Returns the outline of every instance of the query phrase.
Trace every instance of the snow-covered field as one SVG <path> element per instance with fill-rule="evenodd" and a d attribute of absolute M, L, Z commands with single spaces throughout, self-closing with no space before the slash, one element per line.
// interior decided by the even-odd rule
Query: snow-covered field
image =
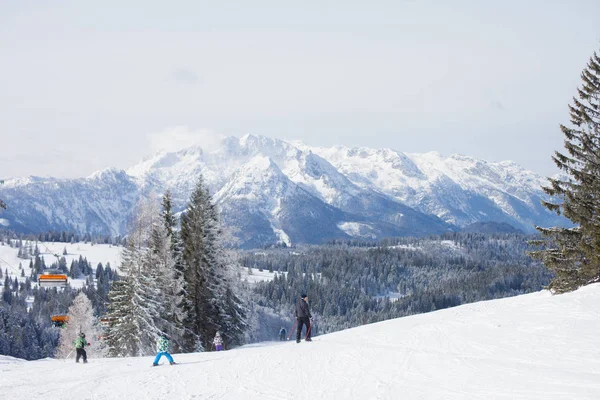
<path fill-rule="evenodd" d="M 111 268 L 117 268 L 120 264 L 122 247 L 105 244 L 95 244 L 79 242 L 75 243 L 43 242 L 37 242 L 38 249 L 45 262 L 48 267 L 53 263 L 57 261 L 55 254 L 62 257 L 66 248 L 68 254 L 64 256 L 69 267 L 73 260 L 77 260 L 80 256 L 87 259 L 94 269 L 100 262 L 105 266 L 110 263 Z M 5 244 L 0 246 L 0 267 L 4 273 L 7 269 L 10 277 L 16 276 L 20 278 L 20 271 L 18 267 L 20 262 L 25 272 L 27 278 L 31 273 L 29 266 L 30 260 L 18 258 L 18 248 L 13 248 Z M 77 280 L 69 279 L 69 283 L 74 287 L 79 287 L 83 285 L 84 280 Z M 36 243 L 32 241 L 32 246 L 35 247 Z M 23 243 L 27 245 L 28 241 Z"/>
<path fill-rule="evenodd" d="M 270 272 L 267 270 L 260 271 L 260 270 L 256 268 L 252 268 L 250 273 L 247 268 L 244 268 L 242 272 L 242 280 L 246 280 L 250 283 L 254 283 L 273 280 L 277 272 Z"/>
<path fill-rule="evenodd" d="M 64 256 L 69 267 L 73 260 L 77 260 L 80 256 L 87 259 L 95 269 L 99 262 L 106 266 L 109 262 L 112 269 L 119 268 L 121 261 L 121 253 L 124 247 L 105 244 L 95 244 L 79 242 L 75 243 L 43 242 L 37 242 L 38 248 L 48 267 L 54 262 L 56 262 L 56 254 L 63 258 L 63 253 L 66 248 L 68 254 Z M 11 278 L 18 277 L 21 281 L 21 272 L 18 267 L 20 262 L 25 272 L 25 276 L 29 277 L 31 273 L 29 266 L 30 259 L 22 259 L 18 257 L 18 248 L 13 248 L 6 244 L 0 245 L 0 265 L 4 275 L 6 270 Z M 275 274 L 264 270 L 252 269 L 251 275 L 246 267 L 241 270 L 242 280 L 246 280 L 250 283 L 273 280 Z M 69 279 L 69 282 L 72 287 L 81 287 L 84 283 L 84 279 Z M 32 246 L 35 247 L 36 243 L 32 241 Z M 29 242 L 24 242 L 26 246 Z"/>
<path fill-rule="evenodd" d="M 213 399 L 404 399 L 487 399 L 544 399 L 600 399 L 600 349 L 598 345 L 600 285 L 595 284 L 573 293 L 557 296 L 544 292 L 505 299 L 471 304 L 450 309 L 383 322 L 318 337 L 311 343 L 266 343 L 218 353 L 200 353 L 173 356 L 181 365 L 150 367 L 153 358 L 91 359 L 88 365 L 75 364 L 73 360 L 44 360 L 25 362 L 7 358 L 0 359 L 0 386 L 6 399 Z"/>

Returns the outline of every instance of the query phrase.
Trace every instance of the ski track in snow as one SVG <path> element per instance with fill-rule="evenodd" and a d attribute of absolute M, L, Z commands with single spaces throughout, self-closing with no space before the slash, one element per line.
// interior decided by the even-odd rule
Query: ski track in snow
<path fill-rule="evenodd" d="M 600 322 L 597 306 L 600 300 L 600 283 L 566 295 L 553 296 L 544 291 L 528 295 L 479 303 L 373 324 L 318 337 L 311 343 L 277 342 L 255 344 L 223 352 L 180 354 L 173 355 L 179 365 L 171 366 L 163 359 L 161 367 L 151 367 L 152 357 L 113 359 L 90 359 L 89 364 L 75 364 L 72 360 L 42 360 L 27 362 L 8 357 L 0 357 L 0 385 L 11 399 L 199 399 L 441 399 L 445 400 L 468 399 L 521 400 L 576 399 L 600 399 L 600 350 L 597 345 Z"/>

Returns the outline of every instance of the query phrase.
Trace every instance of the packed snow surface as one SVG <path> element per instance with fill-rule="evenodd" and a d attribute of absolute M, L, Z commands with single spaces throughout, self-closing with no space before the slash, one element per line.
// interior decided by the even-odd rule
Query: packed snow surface
<path fill-rule="evenodd" d="M 8 358 L 0 358 L 0 386 L 7 399 L 234 399 L 404 399 L 511 399 L 600 399 L 600 349 L 598 345 L 600 285 L 595 284 L 569 294 L 554 296 L 545 291 L 512 298 L 478 303 L 374 324 L 316 337 L 312 343 L 266 343 L 220 352 L 174 355 L 179 365 L 171 366 L 163 359 L 161 367 L 151 367 L 152 357 L 116 359 L 91 359 L 87 365 L 75 364 L 73 359 L 24 362 Z"/>
<path fill-rule="evenodd" d="M 594 284 L 569 294 L 553 296 L 546 291 L 506 299 L 470 304 L 450 309 L 383 322 L 316 337 L 312 343 L 279 342 L 257 344 L 218 353 L 177 354 L 173 356 L 180 365 L 169 366 L 163 358 L 159 367 L 151 367 L 152 358 L 92 359 L 87 365 L 75 364 L 74 360 L 55 360 L 23 361 L 5 357 L 0 358 L 0 384 L 7 399 L 207 399 L 211 398 L 226 399 L 480 399 L 600 399 L 600 350 L 598 346 L 600 285 Z"/>

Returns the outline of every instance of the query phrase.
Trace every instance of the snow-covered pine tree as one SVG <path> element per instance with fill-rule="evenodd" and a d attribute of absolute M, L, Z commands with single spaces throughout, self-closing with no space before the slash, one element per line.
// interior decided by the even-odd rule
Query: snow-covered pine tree
<path fill-rule="evenodd" d="M 181 217 L 181 237 L 183 248 L 184 275 L 186 294 L 186 318 L 184 322 L 186 329 L 185 343 L 187 349 L 195 347 L 209 348 L 216 331 L 221 331 L 226 345 L 236 345 L 241 343 L 245 324 L 244 310 L 232 284 L 232 280 L 234 276 L 229 259 L 221 242 L 221 229 L 216 207 L 212 202 L 209 192 L 201 177 L 192 193 L 188 209 Z"/>
<path fill-rule="evenodd" d="M 130 355 L 135 355 L 139 353 L 139 346 L 136 326 L 134 322 L 134 314 L 136 311 L 134 302 L 133 283 L 135 277 L 132 271 L 136 268 L 134 259 L 132 260 L 135 250 L 132 245 L 128 242 L 122 253 L 121 276 L 119 280 L 112 283 L 108 295 L 108 302 L 106 318 L 110 321 L 105 338 L 106 343 L 108 347 L 108 355 L 112 357 L 122 357 Z"/>
<path fill-rule="evenodd" d="M 177 230 L 178 224 L 178 220 L 173 213 L 171 195 L 170 191 L 167 191 L 164 196 L 162 205 L 163 207 L 161 216 L 165 227 L 167 236 L 170 241 L 170 249 L 174 265 L 173 266 L 175 278 L 180 286 L 180 290 L 177 295 L 182 298 L 177 302 L 180 303 L 185 300 L 185 282 L 183 278 L 185 268 L 182 256 L 183 251 L 180 232 Z"/>
<path fill-rule="evenodd" d="M 144 262 L 146 273 L 153 281 L 156 291 L 147 295 L 152 297 L 156 304 L 156 314 L 155 323 L 160 332 L 167 333 L 172 339 L 173 343 L 179 343 L 182 339 L 183 330 L 177 307 L 178 293 L 181 289 L 181 283 L 175 280 L 174 264 L 170 249 L 170 239 L 167 235 L 167 231 L 162 223 L 156 223 L 152 228 L 152 234 L 149 243 L 149 250 L 146 254 Z"/>
<path fill-rule="evenodd" d="M 577 227 L 571 228 L 554 227 L 538 229 L 547 240 L 543 243 L 547 247 L 531 254 L 542 260 L 546 267 L 556 274 L 550 286 L 556 292 L 570 291 L 589 283 L 600 281 L 600 58 L 595 52 L 581 75 L 583 83 L 578 90 L 578 98 L 573 97 L 573 104 L 569 106 L 571 119 L 571 127 L 560 125 L 565 138 L 566 155 L 557 151 L 552 158 L 558 167 L 568 175 L 567 179 L 549 178 L 550 186 L 543 188 L 546 193 L 559 199 L 559 202 L 544 202 L 544 206 L 558 214 L 562 214 L 573 222 Z"/>
<path fill-rule="evenodd" d="M 183 274 L 184 268 L 182 258 L 181 242 L 177 228 L 177 218 L 173 215 L 171 194 L 168 190 L 163 197 L 161 217 L 163 224 L 156 226 L 153 230 L 153 237 L 151 248 L 161 261 L 162 275 L 164 282 L 162 288 L 164 303 L 165 326 L 162 330 L 171 337 L 173 352 L 183 351 L 184 333 L 183 322 L 185 318 L 184 305 L 186 300 Z"/>
<path fill-rule="evenodd" d="M 55 355 L 56 358 L 66 358 L 71 353 L 74 348 L 74 342 L 80 332 L 83 332 L 91 346 L 87 350 L 88 356 L 103 357 L 105 350 L 103 343 L 99 340 L 100 334 L 100 330 L 97 319 L 94 315 L 92 303 L 85 293 L 80 292 L 75 298 L 68 310 L 69 321 L 66 325 L 60 332 L 59 343 Z"/>
<path fill-rule="evenodd" d="M 210 202 L 208 209 L 208 217 L 206 233 L 206 255 L 209 272 L 207 280 L 214 299 L 212 303 L 216 313 L 213 323 L 221 333 L 226 346 L 236 346 L 242 344 L 246 327 L 247 308 L 242 304 L 238 292 L 241 286 L 235 284 L 236 278 L 235 258 L 227 252 L 222 243 L 222 233 L 219 216 L 216 206 Z"/>
<path fill-rule="evenodd" d="M 121 279 L 112 285 L 108 295 L 109 301 L 107 316 L 112 322 L 107 331 L 107 342 L 110 356 L 140 356 L 154 354 L 156 340 L 161 332 L 159 325 L 163 306 L 161 294 L 158 269 L 152 264 L 148 246 L 153 226 L 160 223 L 158 206 L 154 199 L 140 201 L 136 210 L 127 243 L 123 251 L 121 270 L 122 274 Z"/>
<path fill-rule="evenodd" d="M 182 312 L 186 315 L 183 324 L 185 329 L 182 346 L 185 352 L 202 351 L 210 339 L 205 324 L 209 306 L 208 301 L 210 297 L 205 281 L 208 270 L 204 256 L 204 235 L 206 216 L 206 208 L 209 202 L 210 196 L 201 176 L 200 176 L 194 190 L 191 195 L 187 210 L 181 216 L 181 233 L 182 253 L 185 300 L 182 304 Z"/>

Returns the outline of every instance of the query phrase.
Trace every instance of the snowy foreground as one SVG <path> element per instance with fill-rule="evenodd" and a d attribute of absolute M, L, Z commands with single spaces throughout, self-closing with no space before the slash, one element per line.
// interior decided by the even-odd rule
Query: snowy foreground
<path fill-rule="evenodd" d="M 0 391 L 6 399 L 210 399 L 363 399 L 600 399 L 600 348 L 598 344 L 600 329 L 600 285 L 592 285 L 573 293 L 557 296 L 542 292 L 507 299 L 476 303 L 451 309 L 374 324 L 318 337 L 311 343 L 265 343 L 224 352 L 174 355 L 180 365 L 151 367 L 152 357 L 120 359 L 91 359 L 89 365 L 75 364 L 73 360 L 43 360 L 29 362 L 0 357 Z"/>

